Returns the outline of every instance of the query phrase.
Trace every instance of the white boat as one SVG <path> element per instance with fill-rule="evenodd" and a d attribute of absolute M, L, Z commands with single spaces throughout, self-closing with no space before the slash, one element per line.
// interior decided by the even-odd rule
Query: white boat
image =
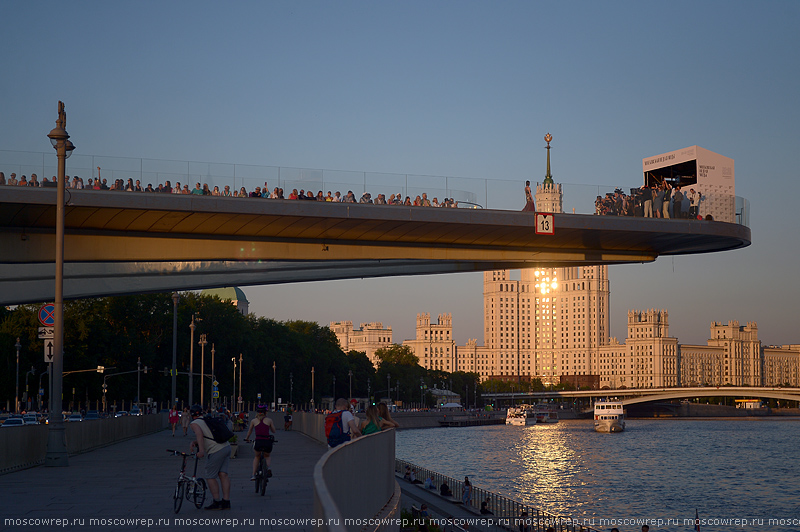
<path fill-rule="evenodd" d="M 529 405 L 521 405 L 518 407 L 510 407 L 507 411 L 506 424 L 509 425 L 523 426 L 530 425 L 535 425 L 537 421 L 536 416 L 532 409 Z"/>
<path fill-rule="evenodd" d="M 625 427 L 625 412 L 621 401 L 597 401 L 594 406 L 594 425 L 595 431 L 605 433 L 614 433 L 624 431 Z"/>
<path fill-rule="evenodd" d="M 537 423 L 555 423 L 559 421 L 558 411 L 553 406 L 540 405 L 534 406 L 534 414 L 536 418 Z"/>

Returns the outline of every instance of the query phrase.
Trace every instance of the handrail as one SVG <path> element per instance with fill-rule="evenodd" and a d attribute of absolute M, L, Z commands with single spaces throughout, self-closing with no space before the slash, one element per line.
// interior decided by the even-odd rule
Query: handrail
<path fill-rule="evenodd" d="M 416 471 L 416 479 L 421 480 L 431 478 L 437 493 L 442 483 L 446 482 L 456 500 L 461 501 L 465 507 L 478 514 L 482 502 L 488 502 L 488 509 L 496 519 L 504 519 L 507 524 L 502 527 L 515 532 L 519 529 L 518 523 L 524 511 L 528 514 L 524 521 L 530 532 L 545 532 L 551 527 L 557 532 L 600 532 L 593 528 L 581 525 L 572 518 L 549 513 L 526 504 L 472 485 L 472 495 L 469 501 L 464 502 L 464 483 L 453 478 L 400 459 L 395 459 L 395 473 L 402 475 L 407 466 Z"/>
<path fill-rule="evenodd" d="M 180 161 L 73 154 L 69 160 L 68 171 L 69 176 L 80 176 L 86 181 L 97 177 L 97 166 L 101 166 L 101 176 L 111 184 L 116 180 L 139 179 L 143 187 L 179 181 L 192 187 L 197 183 L 208 184 L 211 189 L 217 185 L 222 191 L 227 184 L 235 192 L 243 187 L 249 192 L 266 184 L 271 191 L 275 187 L 283 188 L 286 198 L 293 188 L 317 191 L 341 191 L 343 196 L 351 189 L 358 199 L 363 193 L 370 192 L 375 199 L 381 192 L 388 198 L 393 192 L 412 198 L 427 192 L 428 200 L 452 198 L 462 207 L 507 210 L 521 210 L 525 205 L 522 181 L 516 180 L 336 170 L 186 161 Z M 39 174 L 41 180 L 57 173 L 53 153 L 0 150 L 0 169 L 8 178 L 12 172 L 22 175 Z M 595 200 L 606 193 L 625 188 L 619 184 L 598 183 L 592 184 L 562 183 L 558 186 L 563 193 L 563 213 L 596 214 Z M 699 215 L 711 214 L 715 220 L 749 226 L 750 202 L 737 196 L 719 195 L 702 191 L 704 199 L 699 208 Z M 641 176 L 631 176 L 624 185 L 637 185 Z M 684 200 L 684 215 L 688 215 L 688 201 Z"/>

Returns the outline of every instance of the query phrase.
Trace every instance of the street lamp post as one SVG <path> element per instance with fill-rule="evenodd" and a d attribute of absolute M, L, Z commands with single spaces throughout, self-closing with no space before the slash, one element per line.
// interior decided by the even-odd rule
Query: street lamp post
<path fill-rule="evenodd" d="M 205 407 L 204 398 L 204 376 L 205 378 L 204 369 L 204 349 L 206 344 L 207 346 L 206 334 L 201 334 L 199 342 L 198 342 L 201 347 L 201 360 L 200 375 L 201 379 L 200 398 L 200 402 L 201 406 Z"/>
<path fill-rule="evenodd" d="M 348 371 L 349 381 L 349 398 L 351 399 L 353 398 L 352 389 L 352 375 L 353 377 L 352 370 L 351 370 Z"/>
<path fill-rule="evenodd" d="M 29 392 L 28 379 L 28 375 L 34 375 L 35 377 L 35 367 L 31 365 L 31 370 L 26 373 L 25 399 L 26 401 L 26 410 L 30 410 L 30 405 L 31 401 Z"/>
<path fill-rule="evenodd" d="M 56 208 L 55 270 L 54 332 L 53 368 L 53 391 L 49 413 L 48 436 L 45 466 L 68 467 L 68 456 L 66 444 L 62 405 L 64 318 L 63 305 L 64 240 L 65 218 L 65 188 L 66 160 L 76 147 L 69 141 L 69 135 L 66 130 L 66 115 L 63 102 L 59 100 L 57 126 L 47 135 L 56 151 L 58 160 Z"/>
<path fill-rule="evenodd" d="M 396 383 L 396 403 L 399 403 L 399 380 L 397 380 Z"/>
<path fill-rule="evenodd" d="M 390 403 L 391 401 L 391 392 L 390 377 L 391 377 L 389 373 L 387 373 L 387 399 Z"/>
<path fill-rule="evenodd" d="M 140 393 L 140 389 L 141 367 L 141 359 L 139 356 L 137 359 L 137 395 L 136 399 L 137 409 L 141 413 L 140 403 L 141 405 Z"/>
<path fill-rule="evenodd" d="M 173 341 L 172 360 L 171 383 L 171 399 L 170 403 L 177 404 L 177 324 L 177 310 L 179 299 L 179 294 L 173 291 L 172 298 L 174 304 L 173 313 Z"/>
<path fill-rule="evenodd" d="M 276 363 L 277 362 L 273 361 L 273 407 L 276 411 L 277 409 L 276 394 Z"/>
<path fill-rule="evenodd" d="M 192 315 L 192 320 L 190 324 L 190 328 L 191 332 L 190 337 L 190 356 L 189 379 L 189 390 L 188 394 L 190 409 L 193 404 L 193 342 L 195 327 L 195 312 Z"/>
<path fill-rule="evenodd" d="M 233 364 L 233 387 L 231 397 L 231 409 L 236 411 L 236 407 L 234 405 L 235 401 L 234 401 L 236 394 L 236 370 L 237 366 L 236 357 L 232 357 L 231 360 Z"/>
<path fill-rule="evenodd" d="M 37 392 L 39 398 L 38 401 L 38 409 L 41 413 L 43 404 L 43 395 L 42 391 L 43 391 L 41 383 L 42 378 L 45 374 L 49 374 L 50 371 L 49 368 L 39 375 L 39 382 Z"/>
<path fill-rule="evenodd" d="M 333 375 L 333 390 L 332 395 L 334 403 L 335 403 L 336 399 L 336 388 L 335 390 L 336 382 L 336 377 L 337 376 Z"/>
<path fill-rule="evenodd" d="M 239 363 L 239 393 L 238 397 L 239 401 L 239 411 L 243 410 L 243 406 L 242 387 L 242 375 L 243 357 L 240 352 Z"/>
<path fill-rule="evenodd" d="M 312 411 L 314 411 L 315 410 L 314 405 L 315 385 L 315 368 L 312 366 L 311 374 L 312 378 L 312 392 L 311 403 Z"/>
<path fill-rule="evenodd" d="M 19 365 L 20 351 L 21 347 L 20 338 L 18 337 L 15 345 L 16 349 L 16 376 L 15 399 L 15 405 L 14 412 L 19 414 Z"/>
<path fill-rule="evenodd" d="M 214 388 L 218 385 L 215 376 L 215 344 L 212 343 L 212 350 L 211 348 L 212 360 L 211 376 L 212 386 L 212 391 L 211 400 L 212 408 L 216 408 L 216 402 L 214 395 Z M 217 393 L 218 396 L 218 390 Z"/>

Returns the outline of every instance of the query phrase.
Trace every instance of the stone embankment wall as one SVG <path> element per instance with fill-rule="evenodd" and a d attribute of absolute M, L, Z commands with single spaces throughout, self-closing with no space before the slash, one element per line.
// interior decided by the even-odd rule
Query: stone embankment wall
<path fill-rule="evenodd" d="M 140 416 L 134 416 L 65 423 L 65 437 L 68 454 L 75 455 L 132 438 L 162 430 L 168 427 L 168 417 L 166 413 Z M 44 464 L 48 437 L 48 425 L 32 425 L 26 426 L 0 429 L 0 449 L 4 449 L 0 456 L 0 474 Z"/>

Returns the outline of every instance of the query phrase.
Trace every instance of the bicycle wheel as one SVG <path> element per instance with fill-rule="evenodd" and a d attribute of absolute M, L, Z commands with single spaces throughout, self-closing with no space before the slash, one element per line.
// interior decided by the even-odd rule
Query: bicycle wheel
<path fill-rule="evenodd" d="M 260 465 L 260 474 L 261 478 L 260 495 L 264 496 L 267 484 L 268 483 L 266 459 L 262 457 Z"/>
<path fill-rule="evenodd" d="M 195 483 L 193 496 L 193 500 L 194 504 L 197 509 L 201 509 L 204 503 L 206 495 L 206 484 L 204 478 L 198 478 Z"/>
<path fill-rule="evenodd" d="M 173 497 L 174 499 L 174 512 L 177 514 L 180 510 L 182 505 L 185 489 L 185 485 L 183 481 L 178 481 Z"/>

